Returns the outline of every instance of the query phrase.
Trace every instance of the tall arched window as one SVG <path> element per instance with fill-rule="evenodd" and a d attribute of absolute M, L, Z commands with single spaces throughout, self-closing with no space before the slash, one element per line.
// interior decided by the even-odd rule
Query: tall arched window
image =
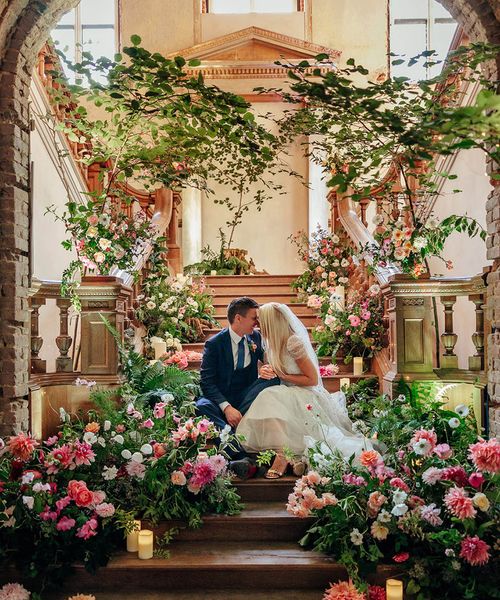
<path fill-rule="evenodd" d="M 301 3 L 296 0 L 207 0 L 207 12 L 213 13 L 224 14 L 264 13 L 285 13 L 298 12 Z"/>
<path fill-rule="evenodd" d="M 445 59 L 457 26 L 456 22 L 441 4 L 434 0 L 390 0 L 390 51 L 407 59 L 417 55 L 424 51 L 434 50 L 441 61 Z M 442 64 L 431 67 L 422 66 L 425 61 L 421 61 L 417 64 L 409 68 L 407 64 L 393 65 L 391 71 L 393 76 L 406 76 L 413 80 L 427 79 L 436 76 L 441 70 Z"/>
<path fill-rule="evenodd" d="M 117 49 L 116 6 L 115 0 L 81 0 L 77 7 L 64 15 L 52 33 L 53 40 L 58 43 L 58 48 L 64 51 L 69 60 L 73 62 L 79 62 L 82 57 L 82 52 L 89 52 L 95 57 L 105 56 L 112 59 Z"/>

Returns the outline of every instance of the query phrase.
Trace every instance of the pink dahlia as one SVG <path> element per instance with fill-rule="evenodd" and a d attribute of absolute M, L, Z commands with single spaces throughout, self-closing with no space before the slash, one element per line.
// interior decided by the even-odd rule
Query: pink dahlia
<path fill-rule="evenodd" d="M 500 443 L 495 437 L 487 441 L 481 441 L 469 447 L 469 456 L 478 470 L 490 473 L 500 473 Z"/>
<path fill-rule="evenodd" d="M 380 586 L 370 585 L 368 591 L 368 600 L 386 600 L 386 592 L 384 588 Z"/>
<path fill-rule="evenodd" d="M 444 498 L 444 502 L 451 513 L 460 519 L 473 518 L 476 516 L 477 512 L 473 505 L 472 498 L 468 497 L 467 493 L 463 488 L 453 487 L 446 494 Z"/>
<path fill-rule="evenodd" d="M 74 458 L 76 465 L 85 465 L 89 466 L 95 459 L 95 455 L 92 448 L 89 444 L 85 442 L 81 442 L 77 440 L 74 445 Z"/>
<path fill-rule="evenodd" d="M 327 589 L 323 597 L 323 600 L 365 600 L 365 595 L 357 590 L 355 586 L 350 582 L 339 582 L 335 584 L 331 584 L 330 588 Z"/>
<path fill-rule="evenodd" d="M 468 477 L 463 467 L 459 466 L 455 466 L 446 468 L 441 471 L 441 479 L 445 481 L 452 481 L 458 485 L 462 487 L 468 484 Z"/>
<path fill-rule="evenodd" d="M 0 590 L 0 599 L 5 600 L 29 600 L 30 596 L 30 592 L 24 588 L 21 584 L 15 583 L 8 583 L 3 586 Z"/>
<path fill-rule="evenodd" d="M 473 566 L 486 564 L 489 560 L 490 556 L 488 551 L 491 547 L 477 536 L 472 537 L 468 535 L 461 543 L 461 550 L 459 556 Z"/>

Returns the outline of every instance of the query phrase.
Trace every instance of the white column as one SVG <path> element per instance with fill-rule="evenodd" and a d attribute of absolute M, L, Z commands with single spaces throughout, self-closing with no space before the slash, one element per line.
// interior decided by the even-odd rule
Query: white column
<path fill-rule="evenodd" d="M 309 162 L 309 202 L 308 211 L 309 235 L 315 230 L 318 224 L 328 230 L 328 222 L 330 214 L 330 206 L 327 199 L 328 189 L 326 185 L 326 177 L 322 165 L 315 162 L 310 157 Z"/>
<path fill-rule="evenodd" d="M 202 238 L 202 194 L 200 190 L 195 188 L 185 188 L 182 192 L 182 249 L 184 266 L 199 262 L 201 258 Z"/>

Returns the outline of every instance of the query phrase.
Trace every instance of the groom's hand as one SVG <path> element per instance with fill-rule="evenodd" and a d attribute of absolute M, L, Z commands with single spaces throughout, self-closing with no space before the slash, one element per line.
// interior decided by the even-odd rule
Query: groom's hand
<path fill-rule="evenodd" d="M 224 413 L 227 421 L 231 427 L 236 428 L 241 420 L 243 415 L 236 409 L 230 405 L 229 405 L 224 409 Z"/>
<path fill-rule="evenodd" d="M 267 364 L 265 364 L 260 367 L 259 372 L 259 377 L 266 380 L 270 380 L 276 377 L 277 376 L 271 365 Z"/>

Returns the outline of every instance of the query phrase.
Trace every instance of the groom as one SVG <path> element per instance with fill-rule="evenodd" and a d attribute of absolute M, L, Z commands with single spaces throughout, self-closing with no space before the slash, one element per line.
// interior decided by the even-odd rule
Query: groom
<path fill-rule="evenodd" d="M 221 430 L 229 424 L 234 431 L 242 418 L 260 392 L 269 386 L 278 385 L 280 381 L 269 365 L 258 365 L 259 361 L 263 362 L 264 355 L 260 333 L 254 329 L 258 324 L 258 303 L 250 297 L 241 297 L 231 301 L 227 310 L 229 325 L 206 342 L 201 365 L 201 387 L 203 395 L 196 403 L 197 414 L 205 416 L 209 419 Z M 244 450 L 240 446 L 230 457 L 236 460 L 246 457 Z"/>

